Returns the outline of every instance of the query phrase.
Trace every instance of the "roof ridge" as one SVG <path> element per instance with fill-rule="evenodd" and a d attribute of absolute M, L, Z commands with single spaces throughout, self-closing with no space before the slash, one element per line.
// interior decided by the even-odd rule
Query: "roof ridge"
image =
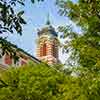
<path fill-rule="evenodd" d="M 13 47 L 17 49 L 17 50 L 22 52 L 34 59 L 39 62 L 41 62 L 41 61 L 27 52 L 21 48 L 20 48 L 16 45 L 12 43 L 10 42 L 12 41 L 9 41 L 1 37 L 0 36 L 0 40 L 2 40 L 6 42 Z"/>

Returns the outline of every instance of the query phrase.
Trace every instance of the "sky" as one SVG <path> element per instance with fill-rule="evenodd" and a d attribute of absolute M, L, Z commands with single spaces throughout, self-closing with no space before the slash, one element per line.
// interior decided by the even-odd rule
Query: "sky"
<path fill-rule="evenodd" d="M 25 0 L 25 7 L 17 7 L 18 10 L 22 10 L 21 9 L 25 11 L 24 17 L 27 23 L 27 24 L 23 26 L 23 35 L 21 36 L 17 34 L 8 34 L 8 40 L 12 43 L 18 46 L 18 47 L 23 49 L 30 54 L 36 57 L 36 41 L 38 37 L 37 36 L 37 30 L 42 28 L 46 26 L 45 25 L 47 18 L 48 12 L 50 16 L 50 20 L 53 27 L 56 28 L 61 25 L 71 24 L 70 23 L 72 22 L 66 17 L 60 16 L 58 12 L 59 9 L 58 8 L 55 4 L 55 1 L 57 0 L 45 0 L 44 2 L 32 4 L 31 1 L 32 0 Z M 60 59 L 62 59 L 62 56 L 64 60 L 64 56 L 61 53 L 60 51 L 59 56 L 60 54 Z"/>

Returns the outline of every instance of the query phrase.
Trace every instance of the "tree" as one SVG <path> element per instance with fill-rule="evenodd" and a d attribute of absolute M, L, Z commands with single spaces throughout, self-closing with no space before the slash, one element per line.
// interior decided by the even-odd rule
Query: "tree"
<path fill-rule="evenodd" d="M 100 22 L 100 12 L 99 14 L 100 8 L 100 0 L 78 0 L 75 2 L 74 2 L 71 0 L 58 0 L 57 4 L 59 5 L 60 10 L 59 10 L 61 15 L 67 16 L 72 22 L 76 24 L 76 26 L 80 27 L 81 29 L 81 34 L 78 34 L 78 32 L 74 32 L 72 27 L 70 25 L 66 26 L 62 27 L 64 26 L 59 27 L 59 30 L 64 33 L 62 36 L 62 38 L 66 38 L 67 36 L 67 40 L 64 47 L 65 52 L 71 52 L 71 54 L 69 60 L 71 62 L 69 62 L 72 66 L 75 62 L 79 62 L 77 66 L 81 66 L 75 69 L 77 70 L 72 70 L 71 73 L 71 75 L 78 78 L 77 83 L 76 80 L 74 84 L 78 83 L 78 87 L 76 84 L 75 88 L 76 86 L 79 91 L 73 91 L 72 93 L 70 90 L 70 95 L 72 95 L 74 96 L 73 100 L 75 99 L 78 100 L 99 100 L 99 93 L 98 89 L 100 88 L 99 85 L 99 80 L 100 62 L 100 28 L 99 30 Z M 73 92 L 76 94 L 78 95 L 73 95 Z M 76 90 L 74 87 L 72 90 Z M 73 60 L 74 62 L 73 64 L 72 64 Z M 71 84 L 73 87 L 72 83 Z M 80 94 L 77 93 L 79 92 Z M 72 98 L 71 96 L 70 98 Z"/>
<path fill-rule="evenodd" d="M 1 75 L 1 77 L 3 81 L 1 85 L 0 86 L 1 86 L 0 91 L 0 100 L 6 99 L 7 100 L 27 100 L 25 99 L 30 100 L 56 100 L 57 95 L 59 98 L 60 93 L 58 89 L 59 84 L 62 84 L 63 80 L 64 82 L 64 77 L 66 77 L 62 74 L 57 72 L 56 70 L 49 66 L 42 64 L 29 64 L 31 65 L 26 65 L 19 68 L 13 68 L 9 69 L 4 73 Z"/>
<path fill-rule="evenodd" d="M 100 77 L 100 73 L 95 73 L 90 71 L 86 68 L 81 68 L 76 70 L 74 69 L 75 74 L 76 72 L 81 73 L 77 75 L 79 76 L 68 75 L 64 75 L 64 73 L 56 71 L 53 67 L 48 66 L 44 64 L 37 64 L 33 63 L 35 64 L 31 64 L 19 67 L 13 67 L 9 69 L 2 73 L 1 72 L 1 77 L 2 81 L 0 81 L 0 100 L 99 100 L 100 98 Z"/>
<path fill-rule="evenodd" d="M 8 33 L 11 34 L 9 33 L 14 33 L 15 35 L 16 31 L 19 35 L 22 35 L 22 29 L 23 31 L 22 26 L 24 24 L 26 24 L 26 22 L 23 17 L 24 12 L 23 10 L 19 11 L 17 11 L 15 10 L 16 6 L 21 5 L 19 6 L 23 6 L 25 5 L 24 2 L 26 0 L 0 0 L 0 34 Z M 1 47 L 3 51 L 2 55 L 5 55 L 3 54 L 7 53 L 11 56 L 16 55 L 16 53 L 5 40 L 7 38 L 4 38 L 0 37 L 0 49 Z M 44 1 L 42 0 L 31 0 L 33 4 L 34 3 L 37 1 L 40 2 L 40 1 Z M 13 51 L 15 52 L 12 52 Z"/>
<path fill-rule="evenodd" d="M 18 34 L 22 35 L 22 25 L 25 24 L 26 24 L 26 23 L 22 16 L 24 13 L 24 11 L 19 11 L 18 13 L 15 9 L 16 6 L 19 5 L 19 4 L 24 6 L 24 1 L 26 0 L 10 0 L 4 1 L 6 0 L 0 0 L 0 23 L 1 21 L 0 26 L 0 33 L 8 32 L 12 33 L 16 31 Z M 31 0 L 32 2 L 33 3 L 37 1 L 39 2 L 44 0 Z"/>
<path fill-rule="evenodd" d="M 72 53 L 70 57 L 72 60 L 73 58 L 75 62 L 76 58 L 78 63 L 79 63 L 79 65 L 90 68 L 90 69 L 95 67 L 96 68 L 98 69 L 100 65 L 100 27 L 99 29 L 100 23 L 100 0 L 92 0 L 94 1 L 88 0 L 79 0 L 76 2 L 71 1 L 73 0 L 58 0 L 58 4 L 60 8 L 60 10 L 59 10 L 61 15 L 67 16 L 70 20 L 76 24 L 76 26 L 80 27 L 82 32 L 83 33 L 79 34 L 78 33 L 73 31 L 71 27 L 69 29 L 69 26 L 65 27 L 61 27 L 59 28 L 61 32 L 64 32 L 63 37 L 64 38 L 68 37 L 69 39 L 70 37 L 70 41 L 67 41 L 65 46 L 65 50 L 68 52 L 71 51 Z"/>

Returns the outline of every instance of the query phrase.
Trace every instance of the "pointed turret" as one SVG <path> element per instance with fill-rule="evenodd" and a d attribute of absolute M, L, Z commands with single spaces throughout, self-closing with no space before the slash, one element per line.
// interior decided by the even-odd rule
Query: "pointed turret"
<path fill-rule="evenodd" d="M 51 24 L 49 15 L 48 13 L 47 18 L 46 25 L 50 25 Z"/>
<path fill-rule="evenodd" d="M 55 30 L 51 24 L 49 16 L 49 14 L 48 14 L 46 22 L 45 27 L 43 28 L 39 31 L 38 32 L 38 36 L 40 36 L 44 34 L 44 35 L 48 34 L 48 35 L 52 34 L 50 35 L 57 37 L 58 36 Z"/>
<path fill-rule="evenodd" d="M 47 17 L 46 26 L 40 30 L 38 32 L 38 37 L 39 35 L 38 40 L 37 55 L 38 58 L 43 61 L 47 62 L 49 64 L 54 64 L 59 62 L 58 55 L 58 43 L 57 36 L 58 36 L 55 30 L 52 26 L 50 22 L 49 15 Z"/>

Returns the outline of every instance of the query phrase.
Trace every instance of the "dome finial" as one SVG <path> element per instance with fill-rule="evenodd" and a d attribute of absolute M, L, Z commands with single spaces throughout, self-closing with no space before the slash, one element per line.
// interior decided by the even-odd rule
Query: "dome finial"
<path fill-rule="evenodd" d="M 50 25 L 50 16 L 48 12 L 47 18 L 46 25 Z"/>

